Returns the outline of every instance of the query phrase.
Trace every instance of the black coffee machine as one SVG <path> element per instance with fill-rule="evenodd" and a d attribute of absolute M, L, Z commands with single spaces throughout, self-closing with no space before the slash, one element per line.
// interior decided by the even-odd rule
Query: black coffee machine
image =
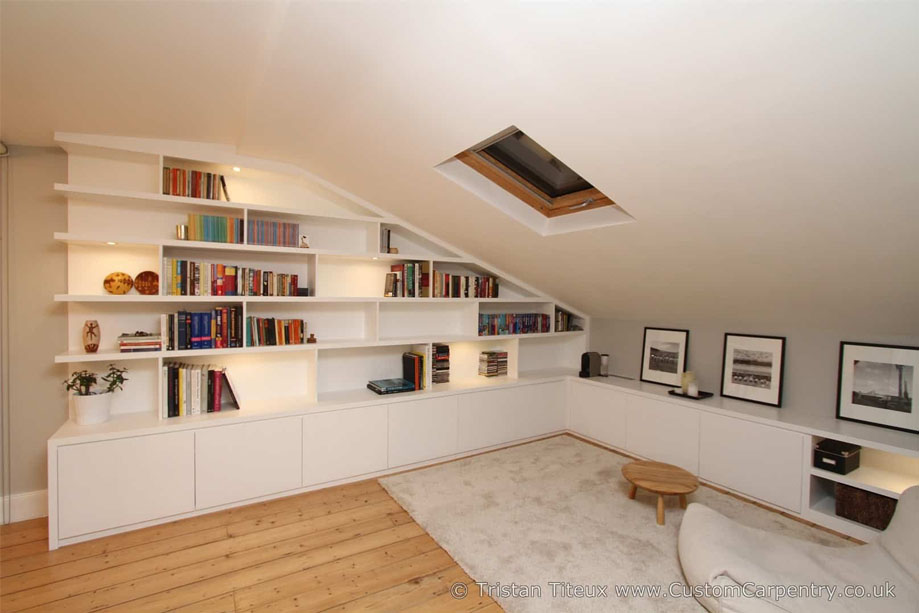
<path fill-rule="evenodd" d="M 581 369 L 578 377 L 587 378 L 600 376 L 601 368 L 601 355 L 597 352 L 586 352 L 582 354 L 581 363 Z"/>

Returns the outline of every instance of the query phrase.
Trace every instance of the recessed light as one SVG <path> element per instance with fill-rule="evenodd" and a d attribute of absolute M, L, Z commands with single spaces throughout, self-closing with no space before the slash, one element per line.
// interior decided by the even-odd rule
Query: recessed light
<path fill-rule="evenodd" d="M 116 242 L 109 241 L 105 244 L 113 246 L 117 244 Z"/>
<path fill-rule="evenodd" d="M 372 260 L 377 260 L 380 258 L 376 257 L 372 257 Z"/>
<path fill-rule="evenodd" d="M 240 167 L 234 166 L 233 169 L 234 172 L 240 172 Z"/>

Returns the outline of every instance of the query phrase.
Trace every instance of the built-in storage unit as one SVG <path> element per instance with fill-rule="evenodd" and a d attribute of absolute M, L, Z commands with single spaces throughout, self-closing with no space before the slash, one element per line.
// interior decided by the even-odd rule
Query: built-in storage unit
<path fill-rule="evenodd" d="M 835 485 L 839 483 L 895 499 L 908 487 L 919 484 L 919 435 L 815 416 L 789 408 L 776 409 L 724 398 L 690 401 L 669 396 L 665 386 L 610 378 L 579 379 L 571 377 L 568 384 L 569 431 L 631 455 L 676 464 L 698 475 L 702 481 L 748 496 L 793 515 L 866 541 L 874 537 L 879 531 L 836 515 Z M 862 445 L 861 467 L 845 475 L 813 467 L 813 448 L 825 437 Z"/>
<path fill-rule="evenodd" d="M 294 166 L 227 153 L 226 147 L 182 142 L 57 133 L 55 138 L 68 153 L 68 180 L 54 187 L 68 202 L 68 228 L 54 235 L 68 249 L 68 288 L 55 298 L 68 309 L 68 335 L 55 359 L 62 371 L 100 368 L 110 361 L 130 369 L 125 390 L 114 395 L 112 421 L 78 429 L 67 423 L 50 441 L 52 546 L 127 526 L 272 496 L 480 448 L 485 442 L 465 441 L 461 450 L 459 395 L 470 390 L 483 398 L 504 388 L 573 367 L 586 346 L 586 331 L 493 337 L 478 336 L 479 313 L 575 311 L 481 261 Z M 316 343 L 254 346 L 248 338 L 238 347 L 119 353 L 118 334 L 140 331 L 160 333 L 160 315 L 186 311 L 208 311 L 223 306 L 239 308 L 244 322 L 250 317 L 303 321 Z M 245 268 L 297 276 L 297 287 L 287 295 L 221 295 L 214 286 L 210 295 L 179 295 L 170 282 L 174 260 Z M 168 387 L 164 363 L 226 367 L 241 410 L 162 418 Z M 114 473 L 104 476 L 110 484 L 156 472 L 148 483 L 171 488 L 168 496 L 123 510 L 116 504 L 97 510 L 95 500 L 109 502 L 105 482 L 88 484 L 93 472 L 80 473 L 80 486 L 100 493 L 92 500 L 74 493 L 75 474 L 59 458 L 91 449 Z M 417 297 L 384 297 L 386 277 L 394 266 L 418 262 L 425 271 L 464 277 L 461 297 L 432 297 L 430 275 Z M 565 429 L 564 394 L 552 393 L 525 416 L 526 428 L 505 427 L 489 445 Z M 395 400 L 366 390 L 367 380 L 401 377 L 403 352 L 425 355 L 424 389 Z M 171 195 L 178 170 L 215 173 L 224 177 L 230 201 Z M 238 242 L 186 240 L 176 226 L 209 228 L 191 214 L 240 220 Z M 133 277 L 145 270 L 159 274 L 159 293 L 111 295 L 102 282 L 110 272 L 123 272 Z M 451 381 L 431 388 L 431 346 L 436 342 L 451 344 Z M 508 375 L 487 380 L 477 374 L 478 354 L 488 350 L 508 351 Z M 182 434 L 189 456 L 173 451 L 168 460 L 145 448 L 158 438 Z M 82 328 L 86 320 L 96 320 L 102 333 L 97 353 L 83 351 Z M 519 420 L 531 400 L 507 400 L 513 408 L 503 420 Z M 288 228 L 285 245 L 264 244 L 277 223 L 299 226 L 277 226 L 279 237 Z M 135 462 L 125 441 L 137 439 L 140 458 Z M 497 286 L 497 296 L 480 297 L 483 289 Z"/>

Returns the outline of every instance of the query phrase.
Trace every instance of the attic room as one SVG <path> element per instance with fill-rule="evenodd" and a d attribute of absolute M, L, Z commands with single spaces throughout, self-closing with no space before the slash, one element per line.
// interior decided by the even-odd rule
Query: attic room
<path fill-rule="evenodd" d="M 919 601 L 919 120 L 919 2 L 444 2 L 0 0 L 0 610 L 82 612 L 509 611 L 911 612 Z"/>

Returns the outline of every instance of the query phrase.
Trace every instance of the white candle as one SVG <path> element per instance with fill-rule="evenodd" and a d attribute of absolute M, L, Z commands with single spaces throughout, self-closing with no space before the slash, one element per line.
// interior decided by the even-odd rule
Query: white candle
<path fill-rule="evenodd" d="M 699 397 L 699 391 L 697 383 L 693 381 L 689 383 L 687 390 L 688 395 L 692 397 Z"/>

